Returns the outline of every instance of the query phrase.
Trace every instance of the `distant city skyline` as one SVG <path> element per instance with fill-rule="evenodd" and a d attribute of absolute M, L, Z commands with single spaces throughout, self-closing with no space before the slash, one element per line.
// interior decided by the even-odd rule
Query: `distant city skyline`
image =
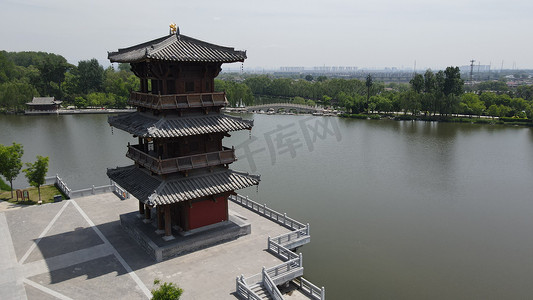
<path fill-rule="evenodd" d="M 533 2 L 520 0 L 499 1 L 489 0 L 437 0 L 433 1 L 411 0 L 400 1 L 382 0 L 361 3 L 347 0 L 320 1 L 312 0 L 230 1 L 188 1 L 170 2 L 159 0 L 148 2 L 135 0 L 125 1 L 9 0 L 0 2 L 0 25 L 3 29 L 0 35 L 0 50 L 13 51 L 44 51 L 62 55 L 71 63 L 96 58 L 103 66 L 108 66 L 107 51 L 114 51 L 169 34 L 169 23 L 177 23 L 182 34 L 216 44 L 247 50 L 248 58 L 244 63 L 244 68 L 263 68 L 274 69 L 286 66 L 355 66 L 362 69 L 393 67 L 401 69 L 414 69 L 415 61 L 417 70 L 432 69 L 468 65 L 471 59 L 483 65 L 492 65 L 494 70 L 505 69 L 533 69 L 533 57 L 530 53 L 533 43 L 528 30 L 533 27 Z M 240 63 L 226 66 L 231 69 L 240 67 Z"/>

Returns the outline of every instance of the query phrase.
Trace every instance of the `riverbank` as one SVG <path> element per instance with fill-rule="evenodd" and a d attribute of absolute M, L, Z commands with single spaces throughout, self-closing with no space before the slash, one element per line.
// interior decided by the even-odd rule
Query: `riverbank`
<path fill-rule="evenodd" d="M 402 121 L 410 120 L 417 121 L 439 122 L 458 123 L 488 124 L 512 125 L 516 125 L 533 127 L 533 123 L 532 120 L 525 118 L 510 118 L 508 117 L 492 118 L 484 116 L 474 116 L 470 117 L 462 116 L 431 116 L 415 115 L 379 114 L 349 114 L 345 113 L 339 115 L 339 117 L 346 118 L 379 120 L 384 119 Z"/>
<path fill-rule="evenodd" d="M 107 109 L 101 108 L 103 109 L 60 109 L 56 111 L 42 111 L 28 110 L 24 111 L 24 115 L 59 115 L 82 114 L 111 114 L 124 113 L 135 112 L 137 109 Z"/>

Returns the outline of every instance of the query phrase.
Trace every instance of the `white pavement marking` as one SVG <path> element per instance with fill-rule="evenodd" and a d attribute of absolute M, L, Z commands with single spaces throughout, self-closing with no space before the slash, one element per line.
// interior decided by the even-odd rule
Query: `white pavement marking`
<path fill-rule="evenodd" d="M 106 244 L 110 246 L 114 255 L 131 277 L 137 284 L 149 300 L 152 296 L 152 294 L 136 274 L 122 257 L 103 234 L 95 225 L 77 203 L 76 201 L 72 199 L 68 201 L 73 203 L 73 204 L 97 234 L 104 242 Z"/>
<path fill-rule="evenodd" d="M 24 255 L 19 262 L 19 264 L 23 264 L 28 257 L 35 248 L 40 241 L 48 232 L 68 205 L 70 201 L 65 201 L 65 203 L 58 213 L 55 216 L 40 235 L 31 246 Z"/>
<path fill-rule="evenodd" d="M 109 245 L 105 244 L 95 246 L 91 247 L 56 256 L 50 258 L 29 263 L 23 265 L 24 277 L 29 278 L 36 275 L 57 270 L 103 257 L 108 256 L 113 254 L 112 249 Z"/>
<path fill-rule="evenodd" d="M 52 290 L 46 287 L 27 279 L 22 280 L 27 284 L 57 298 L 63 300 L 74 300 L 62 294 Z"/>
<path fill-rule="evenodd" d="M 20 267 L 17 263 L 17 260 L 11 236 L 6 218 L 4 213 L 0 213 L 0 271 L 0 298 L 7 299 L 28 299 L 22 282 L 23 279 L 21 273 Z"/>

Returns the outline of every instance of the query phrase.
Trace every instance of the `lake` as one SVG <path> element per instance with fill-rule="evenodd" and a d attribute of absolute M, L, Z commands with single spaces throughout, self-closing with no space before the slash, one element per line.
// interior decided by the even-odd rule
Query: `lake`
<path fill-rule="evenodd" d="M 226 146 L 236 145 L 238 161 L 231 165 L 233 169 L 261 174 L 260 186 L 240 191 L 257 201 L 310 225 L 312 241 L 300 249 L 303 253 L 305 277 L 320 286 L 325 286 L 328 299 L 450 299 L 531 298 L 531 279 L 533 275 L 533 238 L 533 129 L 522 127 L 406 121 L 358 120 L 321 117 L 258 114 L 242 116 L 254 119 L 255 125 L 252 131 L 235 132 L 223 141 Z M 73 189 L 109 184 L 105 168 L 132 164 L 125 156 L 127 142 L 137 143 L 130 135 L 109 126 L 104 115 L 14 116 L 0 115 L 0 143 L 6 145 L 15 141 L 24 145 L 24 161 L 34 161 L 36 155 L 50 156 L 49 175 L 59 174 Z M 16 187 L 28 186 L 22 173 L 15 182 Z"/>

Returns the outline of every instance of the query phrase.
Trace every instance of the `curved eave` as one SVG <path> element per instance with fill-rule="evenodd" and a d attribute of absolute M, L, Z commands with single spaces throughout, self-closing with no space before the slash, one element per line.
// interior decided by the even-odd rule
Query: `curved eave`
<path fill-rule="evenodd" d="M 251 130 L 253 126 L 253 120 L 244 120 L 240 118 L 222 114 L 191 117 L 161 118 L 154 118 L 138 112 L 124 114 L 108 117 L 108 123 L 112 126 L 130 133 L 141 137 L 160 138 L 166 138 L 179 137 L 215 133 L 221 133 L 230 131 Z"/>
<path fill-rule="evenodd" d="M 163 205 L 182 202 L 229 192 L 259 184 L 260 180 L 260 176 L 226 169 L 218 172 L 201 174 L 201 175 L 164 180 L 154 177 L 145 171 L 135 166 L 127 166 L 107 170 L 107 174 L 111 180 L 115 181 L 119 185 L 142 202 L 152 206 Z"/>
<path fill-rule="evenodd" d="M 221 46 L 209 43 L 183 35 L 172 34 L 167 36 L 148 42 L 113 52 L 108 52 L 108 58 L 111 62 L 126 63 L 135 63 L 147 61 L 193 62 L 210 63 L 225 63 L 242 62 L 247 58 L 246 51 L 235 50 L 234 48 Z"/>

